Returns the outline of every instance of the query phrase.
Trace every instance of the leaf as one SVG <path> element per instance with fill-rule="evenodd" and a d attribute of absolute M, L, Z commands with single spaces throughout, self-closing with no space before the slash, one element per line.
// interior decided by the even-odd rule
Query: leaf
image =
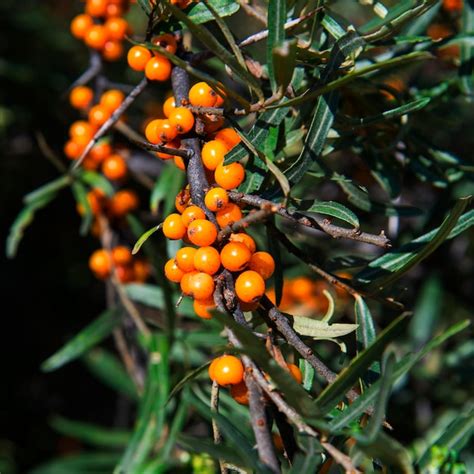
<path fill-rule="evenodd" d="M 108 309 L 101 314 L 97 319 L 84 328 L 61 348 L 41 364 L 41 370 L 48 372 L 55 370 L 72 361 L 79 357 L 110 335 L 114 328 L 120 323 L 121 319 L 118 315 L 116 309 Z"/>
<path fill-rule="evenodd" d="M 92 188 L 96 188 L 102 190 L 106 196 L 111 197 L 115 192 L 113 185 L 101 174 L 93 171 L 82 170 L 78 170 L 78 176 L 80 177 L 81 181 L 87 184 Z"/>
<path fill-rule="evenodd" d="M 386 346 L 396 338 L 401 332 L 406 323 L 408 314 L 404 313 L 395 320 L 385 329 L 381 332 L 376 340 L 366 349 L 358 354 L 343 371 L 340 372 L 335 380 L 323 390 L 317 399 L 316 404 L 321 411 L 325 412 L 332 408 L 344 397 L 346 393 L 365 372 L 370 366 L 374 362 L 380 357 Z"/>
<path fill-rule="evenodd" d="M 357 324 L 330 324 L 320 320 L 294 315 L 294 321 L 293 327 L 295 331 L 304 336 L 309 336 L 318 339 L 330 339 L 344 336 L 356 330 L 358 326 Z"/>
<path fill-rule="evenodd" d="M 471 43 L 462 42 L 461 45 L 459 74 L 460 86 L 461 90 L 466 96 L 470 96 L 474 95 L 474 80 L 473 76 L 474 72 L 473 70 L 474 56 L 474 45 Z M 474 6 L 471 1 L 463 2 L 462 15 L 462 24 L 461 28 L 463 32 L 471 36 L 474 29 Z"/>
<path fill-rule="evenodd" d="M 24 196 L 23 201 L 26 204 L 32 204 L 36 201 L 40 201 L 45 198 L 51 194 L 56 195 L 58 191 L 65 187 L 69 186 L 71 183 L 71 177 L 68 175 L 64 175 L 40 187 Z"/>
<path fill-rule="evenodd" d="M 141 235 L 140 237 L 135 244 L 133 248 L 132 253 L 134 255 L 138 253 L 143 244 L 147 241 L 149 237 L 162 228 L 162 223 L 160 223 L 160 224 L 151 228 Z"/>
<path fill-rule="evenodd" d="M 150 14 L 152 10 L 150 1 L 148 0 L 137 0 L 139 5 L 145 12 L 148 16 Z"/>
<path fill-rule="evenodd" d="M 207 362 L 189 372 L 174 386 L 169 395 L 167 403 L 180 391 L 191 381 L 193 380 L 210 365 L 210 362 Z"/>
<path fill-rule="evenodd" d="M 285 31 L 284 27 L 286 20 L 286 0 L 269 0 L 267 18 L 268 29 L 267 48 L 267 59 L 266 63 L 268 67 L 268 72 L 273 92 L 275 92 L 278 84 L 276 72 L 279 61 L 275 61 L 275 49 L 281 46 L 285 38 Z"/>
<path fill-rule="evenodd" d="M 86 474 L 104 474 L 112 472 L 113 467 L 116 463 L 118 459 L 118 453 L 104 452 L 95 452 L 76 454 L 72 454 L 68 456 L 50 461 L 39 466 L 31 470 L 29 474 Z"/>
<path fill-rule="evenodd" d="M 80 230 L 80 235 L 86 235 L 91 227 L 93 219 L 93 215 L 87 196 L 87 191 L 83 184 L 76 180 L 72 184 L 71 189 L 77 203 L 81 208 L 83 210 L 82 219 Z"/>
<path fill-rule="evenodd" d="M 195 24 L 202 24 L 214 20 L 213 14 L 208 10 L 204 4 L 198 2 L 193 4 L 187 11 L 188 18 Z M 238 11 L 240 7 L 239 3 L 232 0 L 208 0 L 209 5 L 213 8 L 220 18 L 226 17 L 232 15 Z"/>
<path fill-rule="evenodd" d="M 348 223 L 356 228 L 360 228 L 360 223 L 358 217 L 349 209 L 345 206 L 337 202 L 331 201 L 316 201 L 310 208 L 304 211 L 305 213 L 312 212 L 321 214 L 328 215 L 341 220 Z"/>
<path fill-rule="evenodd" d="M 279 46 L 275 47 L 273 50 L 272 61 L 274 72 L 275 84 L 278 90 L 285 92 L 292 79 L 296 65 L 297 41 L 293 39 L 293 40 L 284 42 Z"/>

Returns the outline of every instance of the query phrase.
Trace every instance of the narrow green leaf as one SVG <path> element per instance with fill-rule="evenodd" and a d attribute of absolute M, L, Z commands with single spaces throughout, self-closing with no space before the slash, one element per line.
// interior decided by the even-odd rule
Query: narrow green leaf
<path fill-rule="evenodd" d="M 210 364 L 210 362 L 207 362 L 187 373 L 173 388 L 170 393 L 168 398 L 168 402 L 180 391 L 190 382 L 200 375 Z"/>
<path fill-rule="evenodd" d="M 303 336 L 308 336 L 317 339 L 330 339 L 344 336 L 356 330 L 358 326 L 357 324 L 332 324 L 316 319 L 293 315 L 294 319 L 293 329 Z"/>
<path fill-rule="evenodd" d="M 268 29 L 267 50 L 267 62 L 269 76 L 272 89 L 275 93 L 278 83 L 275 72 L 275 66 L 279 66 L 274 60 L 274 55 L 275 49 L 281 46 L 285 38 L 285 31 L 284 27 L 286 20 L 286 0 L 269 0 L 267 18 Z"/>
<path fill-rule="evenodd" d="M 71 177 L 68 175 L 64 175 L 40 187 L 24 196 L 23 201 L 26 204 L 32 204 L 36 201 L 41 201 L 47 197 L 51 194 L 56 195 L 58 191 L 71 184 Z"/>
<path fill-rule="evenodd" d="M 87 234 L 92 224 L 93 220 L 93 214 L 87 196 L 87 190 L 83 184 L 76 180 L 72 184 L 71 189 L 77 203 L 83 211 L 82 220 L 80 228 L 80 234 L 85 235 Z"/>
<path fill-rule="evenodd" d="M 140 237 L 135 244 L 133 248 L 132 253 L 134 255 L 138 253 L 143 244 L 147 241 L 149 237 L 162 228 L 162 223 L 160 223 L 160 224 L 151 228 L 141 235 Z"/>
<path fill-rule="evenodd" d="M 359 346 L 359 350 L 365 349 L 371 345 L 376 338 L 376 332 L 374 322 L 370 311 L 364 299 L 359 295 L 355 296 L 354 311 L 358 325 L 357 332 L 357 339 Z"/>
<path fill-rule="evenodd" d="M 360 225 L 359 220 L 355 213 L 353 212 L 345 206 L 337 202 L 331 201 L 317 201 L 308 209 L 304 212 L 313 212 L 321 214 L 328 215 L 341 220 L 348 223 L 354 227 L 359 229 Z"/>
<path fill-rule="evenodd" d="M 207 9 L 205 5 L 200 2 L 193 3 L 192 6 L 187 11 L 188 18 L 196 24 L 202 24 L 211 21 L 215 19 L 214 15 Z M 240 7 L 239 3 L 233 0 L 207 0 L 207 2 L 214 10 L 220 18 L 230 16 L 237 12 Z"/>
<path fill-rule="evenodd" d="M 84 328 L 60 349 L 41 364 L 41 371 L 49 372 L 57 369 L 81 356 L 104 339 L 109 336 L 112 331 L 120 322 L 120 318 L 117 313 L 117 309 L 108 309 L 101 314 L 97 319 Z"/>
<path fill-rule="evenodd" d="M 102 190 L 106 196 L 111 197 L 115 192 L 113 185 L 101 174 L 97 172 L 93 171 L 84 170 L 78 169 L 77 173 L 83 183 L 88 184 L 92 189 L 96 188 Z"/>
<path fill-rule="evenodd" d="M 151 12 L 151 2 L 148 0 L 138 0 L 138 2 L 139 6 L 143 9 L 146 14 L 149 15 Z"/>
<path fill-rule="evenodd" d="M 284 41 L 280 46 L 276 46 L 273 50 L 272 62 L 274 71 L 274 77 L 276 89 L 285 92 L 292 79 L 296 65 L 297 43 L 296 39 L 289 41 Z"/>
<path fill-rule="evenodd" d="M 105 474 L 111 472 L 119 457 L 118 453 L 112 453 L 108 450 L 103 452 L 97 452 L 74 454 L 47 462 L 31 470 L 29 474 L 86 474 Z"/>
<path fill-rule="evenodd" d="M 159 206 L 163 201 L 163 215 L 168 215 L 174 207 L 175 203 L 175 196 L 183 186 L 184 176 L 182 172 L 175 166 L 169 165 L 170 166 L 165 166 L 156 181 L 150 196 L 150 209 L 153 214 L 157 214 Z"/>
<path fill-rule="evenodd" d="M 470 42 L 462 42 L 461 45 L 460 58 L 459 77 L 461 89 L 464 94 L 472 97 L 474 94 L 474 45 Z M 462 13 L 462 32 L 472 36 L 472 32 L 474 31 L 474 6 L 472 2 L 468 1 L 463 2 Z"/>

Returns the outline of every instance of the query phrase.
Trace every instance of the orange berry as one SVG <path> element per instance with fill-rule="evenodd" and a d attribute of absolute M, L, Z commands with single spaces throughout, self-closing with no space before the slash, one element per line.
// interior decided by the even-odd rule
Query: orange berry
<path fill-rule="evenodd" d="M 175 149 L 179 149 L 181 145 L 181 143 L 179 139 L 175 139 L 177 140 L 173 140 L 166 143 L 166 147 Z M 156 156 L 163 160 L 167 160 L 172 159 L 177 155 L 174 155 L 162 152 L 156 152 Z"/>
<path fill-rule="evenodd" d="M 165 101 L 163 105 L 163 113 L 167 119 L 170 115 L 176 107 L 175 102 L 175 100 L 173 96 L 169 96 Z"/>
<path fill-rule="evenodd" d="M 115 265 L 127 265 L 131 263 L 132 259 L 132 254 L 129 248 L 125 246 L 118 246 L 112 249 L 112 261 L 113 261 Z"/>
<path fill-rule="evenodd" d="M 106 158 L 102 164 L 102 171 L 105 176 L 109 179 L 114 180 L 120 180 L 124 178 L 127 174 L 127 165 L 125 160 L 119 154 L 114 154 Z"/>
<path fill-rule="evenodd" d="M 303 379 L 302 373 L 298 366 L 294 365 L 296 364 L 287 364 L 287 366 L 289 370 L 292 377 L 300 384 L 302 383 Z"/>
<path fill-rule="evenodd" d="M 74 160 L 78 159 L 81 155 L 84 149 L 84 145 L 82 145 L 72 140 L 70 140 L 65 144 L 64 149 L 64 154 L 65 154 L 67 158 Z"/>
<path fill-rule="evenodd" d="M 139 203 L 137 195 L 133 191 L 124 189 L 119 191 L 110 199 L 109 203 L 109 207 L 112 215 L 116 217 L 123 217 L 128 213 L 134 210 L 138 207 Z"/>
<path fill-rule="evenodd" d="M 234 400 L 238 403 L 242 405 L 248 405 L 249 403 L 248 389 L 245 383 L 246 382 L 242 380 L 241 382 L 237 384 L 231 385 L 230 392 L 231 395 Z"/>
<path fill-rule="evenodd" d="M 69 133 L 73 141 L 81 145 L 87 145 L 93 138 L 95 133 L 95 129 L 92 125 L 85 121 L 76 121 L 70 126 Z"/>
<path fill-rule="evenodd" d="M 112 18 L 108 18 L 105 23 L 104 26 L 107 31 L 108 35 L 111 40 L 119 41 L 123 40 L 127 33 L 129 29 L 128 23 L 125 19 L 118 17 L 114 17 Z"/>
<path fill-rule="evenodd" d="M 175 54 L 177 50 L 177 42 L 174 35 L 167 33 L 160 35 L 152 39 L 152 43 L 163 48 L 168 52 L 172 54 Z M 159 52 L 155 52 L 155 54 L 159 54 Z"/>
<path fill-rule="evenodd" d="M 177 240 L 182 238 L 186 233 L 186 228 L 182 222 L 181 215 L 174 213 L 166 217 L 163 223 L 163 232 L 166 237 L 172 240 Z"/>
<path fill-rule="evenodd" d="M 293 280 L 292 279 L 289 289 L 289 291 L 292 297 L 305 301 L 312 296 L 314 287 L 313 285 L 313 281 L 307 277 L 299 277 Z"/>
<path fill-rule="evenodd" d="M 194 259 L 197 249 L 190 247 L 183 247 L 177 251 L 175 258 L 177 264 L 182 271 L 187 273 L 195 270 Z"/>
<path fill-rule="evenodd" d="M 177 195 L 175 199 L 175 206 L 178 211 L 178 212 L 183 213 L 186 208 L 190 200 L 190 192 L 188 188 L 183 188 Z"/>
<path fill-rule="evenodd" d="M 444 9 L 449 12 L 459 12 L 462 10 L 463 6 L 463 0 L 443 0 L 443 9 Z"/>
<path fill-rule="evenodd" d="M 242 243 L 236 242 L 230 242 L 223 247 L 220 254 L 222 265 L 228 270 L 233 272 L 237 272 L 242 270 L 246 267 L 250 260 L 252 255 L 250 251 L 246 245 Z"/>
<path fill-rule="evenodd" d="M 220 255 L 217 249 L 210 246 L 201 247 L 195 252 L 193 261 L 195 269 L 208 274 L 213 275 L 219 270 L 221 263 Z"/>
<path fill-rule="evenodd" d="M 102 55 L 105 60 L 110 61 L 116 61 L 123 55 L 124 49 L 122 43 L 119 41 L 107 41 L 104 45 L 102 51 Z"/>
<path fill-rule="evenodd" d="M 89 155 L 95 162 L 99 164 L 100 163 L 112 153 L 112 148 L 109 143 L 103 142 L 95 145 L 91 150 L 89 154 Z"/>
<path fill-rule="evenodd" d="M 251 303 L 257 301 L 262 297 L 265 292 L 265 283 L 261 275 L 254 271 L 250 270 L 242 273 L 237 277 L 235 284 L 235 290 L 238 297 L 243 301 L 247 303 Z"/>
<path fill-rule="evenodd" d="M 103 125 L 110 117 L 112 115 L 110 110 L 103 106 L 99 104 L 94 106 L 90 110 L 88 115 L 89 123 L 94 126 L 99 127 Z"/>
<path fill-rule="evenodd" d="M 139 282 L 144 283 L 148 278 L 150 276 L 151 270 L 150 264 L 144 260 L 140 259 L 136 259 L 133 263 L 133 270 L 135 274 L 135 280 Z"/>
<path fill-rule="evenodd" d="M 222 129 L 216 134 L 215 139 L 221 141 L 225 143 L 229 150 L 233 148 L 235 146 L 240 143 L 241 139 L 241 138 L 236 131 L 232 128 L 226 128 Z"/>
<path fill-rule="evenodd" d="M 212 107 L 215 105 L 217 98 L 217 94 L 207 83 L 203 82 L 199 82 L 191 87 L 189 94 L 189 100 L 192 105 L 198 107 Z"/>
<path fill-rule="evenodd" d="M 226 96 L 225 92 L 223 90 L 219 90 L 219 92 L 217 95 L 216 103 L 215 103 L 214 107 L 222 107 L 224 104 Z"/>
<path fill-rule="evenodd" d="M 176 138 L 177 134 L 176 128 L 171 124 L 170 120 L 166 119 L 155 119 L 150 122 L 147 126 L 145 130 L 145 135 L 148 140 L 152 143 L 157 144 L 165 142 L 171 141 Z"/>
<path fill-rule="evenodd" d="M 213 300 L 213 299 L 203 301 L 199 300 L 194 300 L 193 303 L 193 308 L 195 312 L 200 318 L 205 319 L 212 319 L 212 315 L 209 311 L 215 309 L 216 306 Z"/>
<path fill-rule="evenodd" d="M 245 244 L 249 249 L 252 254 L 256 251 L 256 244 L 253 238 L 249 235 L 245 233 L 241 232 L 239 233 L 234 233 L 230 235 L 229 240 L 232 242 L 240 242 Z"/>
<path fill-rule="evenodd" d="M 119 17 L 124 15 L 125 11 L 125 10 L 124 6 L 116 3 L 115 3 L 110 2 L 107 6 L 106 11 L 106 16 L 109 17 Z"/>
<path fill-rule="evenodd" d="M 106 15 L 107 7 L 107 0 L 87 0 L 86 3 L 85 9 L 86 13 L 92 16 L 97 17 L 101 17 Z"/>
<path fill-rule="evenodd" d="M 138 71 L 144 71 L 148 62 L 152 57 L 152 55 L 150 51 L 144 47 L 140 46 L 134 46 L 128 51 L 127 58 L 128 64 L 133 70 Z"/>
<path fill-rule="evenodd" d="M 214 367 L 213 371 L 214 379 L 220 386 L 233 385 L 237 385 L 243 381 L 244 372 L 244 368 L 242 363 L 237 357 L 229 355 L 224 355 L 218 359 Z"/>
<path fill-rule="evenodd" d="M 95 162 L 88 154 L 84 159 L 81 165 L 85 170 L 91 170 L 93 171 L 97 170 L 98 166 L 99 166 L 97 162 Z"/>
<path fill-rule="evenodd" d="M 224 189 L 217 187 L 213 188 L 206 193 L 204 202 L 205 202 L 206 207 L 210 210 L 214 212 L 218 211 L 225 207 L 229 202 L 228 194 Z"/>
<path fill-rule="evenodd" d="M 193 271 L 191 272 L 185 273 L 182 278 L 180 283 L 180 287 L 183 294 L 190 296 L 191 294 L 191 278 L 198 273 L 197 271 Z"/>
<path fill-rule="evenodd" d="M 238 187 L 243 181 L 245 177 L 245 172 L 244 167 L 239 162 L 234 162 L 227 165 L 222 164 L 218 165 L 215 171 L 215 180 L 218 185 L 227 190 L 233 189 Z"/>
<path fill-rule="evenodd" d="M 111 260 L 110 256 L 107 251 L 103 249 L 99 249 L 94 252 L 89 259 L 89 266 L 90 268 L 98 278 L 103 279 L 107 278 L 110 274 L 111 268 Z"/>
<path fill-rule="evenodd" d="M 214 281 L 211 275 L 203 272 L 198 272 L 192 276 L 189 281 L 189 293 L 194 299 L 203 301 L 204 300 L 208 300 L 212 298 L 214 291 Z"/>
<path fill-rule="evenodd" d="M 108 39 L 107 31 L 105 29 L 103 25 L 94 25 L 89 28 L 84 37 L 84 40 L 87 46 L 91 47 L 90 48 L 99 50 L 103 48 Z"/>
<path fill-rule="evenodd" d="M 223 163 L 225 155 L 229 150 L 227 146 L 224 142 L 217 140 L 212 140 L 204 144 L 201 151 L 202 161 L 205 167 L 210 170 L 215 170 L 219 165 Z"/>
<path fill-rule="evenodd" d="M 70 26 L 71 32 L 73 36 L 79 39 L 83 39 L 90 28 L 94 25 L 94 21 L 90 15 L 80 14 L 75 17 L 72 21 Z"/>
<path fill-rule="evenodd" d="M 217 237 L 217 229 L 215 225 L 209 221 L 202 219 L 196 219 L 189 224 L 187 231 L 187 235 L 190 241 L 195 245 L 202 247 L 208 246 L 212 245 L 215 241 Z"/>
<path fill-rule="evenodd" d="M 182 219 L 183 224 L 187 227 L 189 226 L 191 222 L 197 219 L 206 219 L 206 216 L 203 210 L 197 206 L 193 205 L 191 205 L 184 210 L 181 217 Z"/>
<path fill-rule="evenodd" d="M 189 132 L 194 126 L 194 117 L 191 111 L 185 107 L 177 107 L 169 114 L 169 119 L 173 126 L 175 126 L 179 134 L 184 134 Z"/>
<path fill-rule="evenodd" d="M 167 279 L 171 281 L 176 283 L 180 283 L 184 275 L 184 273 L 178 266 L 175 259 L 169 259 L 166 263 L 164 268 L 164 272 Z"/>
<path fill-rule="evenodd" d="M 220 227 L 223 228 L 241 219 L 242 217 L 242 212 L 239 206 L 233 203 L 230 203 L 226 206 L 220 210 L 216 213 L 216 219 Z"/>
<path fill-rule="evenodd" d="M 123 283 L 127 283 L 131 282 L 135 280 L 135 273 L 133 267 L 126 265 L 127 266 L 122 266 L 120 265 L 115 267 L 117 277 L 120 282 Z"/>
<path fill-rule="evenodd" d="M 70 103 L 74 108 L 79 109 L 84 109 L 88 108 L 91 103 L 93 99 L 94 94 L 92 89 L 88 87 L 84 86 L 77 86 L 72 89 L 69 96 Z"/>
<path fill-rule="evenodd" d="M 211 364 L 209 366 L 208 370 L 209 378 L 213 381 L 215 381 L 215 368 L 220 357 L 217 358 L 212 360 Z"/>
<path fill-rule="evenodd" d="M 174 158 L 173 159 L 176 166 L 178 168 L 184 171 L 185 171 L 186 167 L 183 158 L 179 156 L 174 156 Z"/>
<path fill-rule="evenodd" d="M 94 188 L 89 192 L 87 194 L 87 200 L 90 207 L 92 214 L 96 215 L 101 212 L 101 209 L 105 201 L 105 196 L 102 190 L 98 188 Z"/>
<path fill-rule="evenodd" d="M 119 90 L 111 89 L 102 94 L 99 103 L 108 110 L 112 113 L 121 105 L 125 97 L 124 93 Z"/>
<path fill-rule="evenodd" d="M 147 61 L 145 69 L 145 75 L 149 80 L 158 81 L 166 81 L 170 78 L 172 67 L 171 62 L 165 57 L 156 55 Z"/>
<path fill-rule="evenodd" d="M 253 254 L 251 257 L 249 264 L 249 269 L 255 271 L 261 275 L 264 280 L 270 278 L 273 273 L 275 269 L 275 262 L 272 256 L 267 252 L 260 251 Z"/>

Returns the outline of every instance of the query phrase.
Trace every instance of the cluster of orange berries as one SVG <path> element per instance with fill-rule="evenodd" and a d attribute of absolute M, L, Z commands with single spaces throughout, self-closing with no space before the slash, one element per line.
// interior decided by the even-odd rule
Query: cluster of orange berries
<path fill-rule="evenodd" d="M 230 393 L 234 400 L 243 405 L 248 405 L 248 390 L 244 380 L 244 367 L 239 358 L 231 355 L 224 355 L 213 360 L 208 369 L 209 376 L 212 381 L 223 387 L 230 387 Z M 288 363 L 286 365 L 290 374 L 298 383 L 302 383 L 303 378 L 300 369 L 294 364 Z"/>
<path fill-rule="evenodd" d="M 104 249 L 99 249 L 93 252 L 89 260 L 89 267 L 97 278 L 104 279 L 110 277 L 114 268 L 116 272 L 117 277 L 121 283 L 137 282 L 142 283 L 146 281 L 150 274 L 150 266 L 144 259 L 134 258 L 129 248 L 125 246 L 116 246 L 110 252 Z"/>
<path fill-rule="evenodd" d="M 85 13 L 77 15 L 72 21 L 70 26 L 73 36 L 84 41 L 85 44 L 92 49 L 100 51 L 104 59 L 111 61 L 116 61 L 123 55 L 123 41 L 126 35 L 130 33 L 130 27 L 127 21 L 122 17 L 128 10 L 130 1 L 126 0 L 86 0 L 85 7 Z"/>
<path fill-rule="evenodd" d="M 137 209 L 139 205 L 139 200 L 137 195 L 133 190 L 127 189 L 118 190 L 114 195 L 108 198 L 102 190 L 98 188 L 95 188 L 87 193 L 87 200 L 93 215 L 95 216 L 103 214 L 113 219 L 120 219 L 124 217 L 129 213 Z M 93 234 L 94 233 L 98 235 L 101 233 L 96 220 Z M 84 211 L 81 205 L 78 205 L 78 212 L 83 215 Z"/>

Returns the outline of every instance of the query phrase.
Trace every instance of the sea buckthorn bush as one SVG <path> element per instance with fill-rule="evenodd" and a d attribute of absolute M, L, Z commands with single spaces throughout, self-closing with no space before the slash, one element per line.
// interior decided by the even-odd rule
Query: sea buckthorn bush
<path fill-rule="evenodd" d="M 7 242 L 7 255 L 13 256 L 33 215 L 69 187 L 75 199 L 81 234 L 95 242 L 87 265 L 106 293 L 106 310 L 40 365 L 45 372 L 56 370 L 112 337 L 117 349 L 113 376 L 102 367 L 95 370 L 134 405 L 121 431 L 87 424 L 59 422 L 60 432 L 101 446 L 104 462 L 84 457 L 85 472 L 149 473 L 168 472 L 348 473 L 371 472 L 467 472 L 469 440 L 474 413 L 469 391 L 454 388 L 473 383 L 462 370 L 465 354 L 472 354 L 472 341 L 467 337 L 470 264 L 455 264 L 463 285 L 454 288 L 442 261 L 472 262 L 472 164 L 465 152 L 449 139 L 452 127 L 468 128 L 467 110 L 474 93 L 473 4 L 453 1 L 365 2 L 227 1 L 86 0 L 78 3 L 69 31 L 91 58 L 89 66 L 68 89 L 64 106 L 71 120 L 55 157 L 62 176 L 25 196 L 25 208 L 13 224 Z"/>

